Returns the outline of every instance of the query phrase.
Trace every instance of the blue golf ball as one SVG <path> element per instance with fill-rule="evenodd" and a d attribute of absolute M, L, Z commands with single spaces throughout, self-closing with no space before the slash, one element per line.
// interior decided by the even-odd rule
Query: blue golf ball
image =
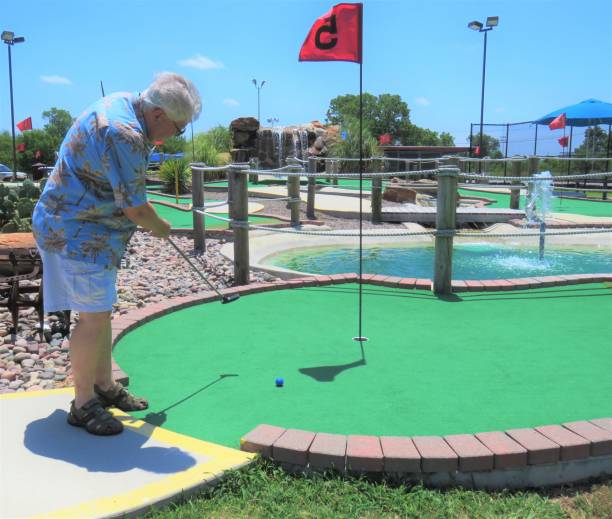
<path fill-rule="evenodd" d="M 277 378 L 276 377 L 275 382 L 276 387 L 283 387 L 284 385 L 284 379 L 282 378 Z"/>

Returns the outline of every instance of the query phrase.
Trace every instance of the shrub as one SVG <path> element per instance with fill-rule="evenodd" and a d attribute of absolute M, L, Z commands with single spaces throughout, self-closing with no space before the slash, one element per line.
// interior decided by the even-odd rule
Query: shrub
<path fill-rule="evenodd" d="M 343 126 L 342 132 L 347 136 L 343 139 L 338 140 L 331 150 L 330 156 L 342 158 L 359 158 L 359 122 L 356 120 L 350 120 Z M 363 132 L 363 158 L 377 157 L 381 155 L 381 151 L 376 140 L 364 125 Z M 349 171 L 356 172 L 355 162 L 350 162 L 340 161 L 340 171 L 345 172 Z"/>
<path fill-rule="evenodd" d="M 191 176 L 191 172 L 188 160 L 183 158 L 179 159 L 173 159 L 165 161 L 160 167 L 159 172 L 159 176 L 164 185 L 164 192 L 174 194 L 176 194 L 176 183 L 178 178 L 178 194 L 185 194 L 190 192 Z"/>
<path fill-rule="evenodd" d="M 36 202 L 40 196 L 40 189 L 35 186 L 30 180 L 25 180 L 16 193 L 0 183 L 0 232 L 6 233 L 19 232 L 30 232 L 32 215 L 34 208 Z"/>

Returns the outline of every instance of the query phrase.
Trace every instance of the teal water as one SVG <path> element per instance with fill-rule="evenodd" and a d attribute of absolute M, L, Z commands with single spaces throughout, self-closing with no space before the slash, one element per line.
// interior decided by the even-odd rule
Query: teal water
<path fill-rule="evenodd" d="M 521 248 L 483 243 L 454 244 L 452 279 L 498 279 L 550 275 L 612 273 L 612 249 L 583 251 L 573 250 L 549 249 L 545 251 L 544 259 L 540 261 L 538 248 Z M 368 273 L 402 277 L 433 278 L 434 246 L 410 247 L 376 247 L 363 249 L 363 272 Z M 331 274 L 349 272 L 358 272 L 358 248 L 311 249 L 283 253 L 269 258 L 268 263 L 288 269 L 317 274 Z"/>

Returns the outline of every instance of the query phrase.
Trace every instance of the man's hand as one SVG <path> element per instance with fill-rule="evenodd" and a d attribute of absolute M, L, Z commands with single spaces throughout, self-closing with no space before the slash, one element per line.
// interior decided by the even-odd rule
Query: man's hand
<path fill-rule="evenodd" d="M 150 231 L 155 237 L 166 238 L 169 236 L 171 227 L 168 221 L 159 217 L 157 213 L 151 204 L 148 202 L 140 206 L 124 208 L 123 213 L 134 223 Z"/>
<path fill-rule="evenodd" d="M 166 220 L 160 218 L 160 222 L 158 226 L 150 231 L 152 235 L 158 238 L 167 238 L 170 234 L 171 227 L 170 223 Z"/>

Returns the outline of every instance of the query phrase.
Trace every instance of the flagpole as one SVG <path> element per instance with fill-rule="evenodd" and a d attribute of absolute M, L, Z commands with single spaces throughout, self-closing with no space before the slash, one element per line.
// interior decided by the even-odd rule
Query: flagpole
<path fill-rule="evenodd" d="M 359 325 L 358 336 L 361 340 L 363 339 L 362 330 L 362 314 L 363 306 L 362 302 L 363 298 L 362 288 L 363 268 L 363 211 L 362 207 L 363 203 L 363 130 L 362 126 L 363 112 L 362 83 L 362 63 L 360 63 L 359 70 L 359 98 L 360 102 L 359 135 L 359 154 L 360 202 L 359 213 L 360 217 L 359 224 Z"/>
<path fill-rule="evenodd" d="M 361 5 L 359 20 L 359 84 L 359 196 L 359 277 L 358 300 L 358 335 L 354 339 L 362 344 L 362 355 L 363 353 L 363 342 L 368 341 L 367 337 L 364 337 L 362 332 L 363 300 L 363 202 L 363 87 L 363 58 L 362 49 L 363 27 L 363 5 Z"/>

